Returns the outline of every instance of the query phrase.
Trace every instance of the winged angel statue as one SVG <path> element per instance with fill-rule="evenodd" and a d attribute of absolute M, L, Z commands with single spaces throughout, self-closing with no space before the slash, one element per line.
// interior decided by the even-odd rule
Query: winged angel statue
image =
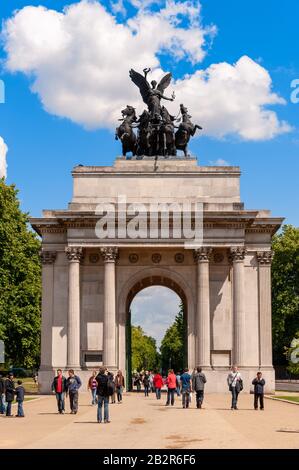
<path fill-rule="evenodd" d="M 164 90 L 170 85 L 172 74 L 168 73 L 163 77 L 158 85 L 156 81 L 152 80 L 150 85 L 147 79 L 147 75 L 151 70 L 148 68 L 144 70 L 144 76 L 132 69 L 130 70 L 129 74 L 132 81 L 137 85 L 139 89 L 144 102 L 148 107 L 151 119 L 156 120 L 160 120 L 161 116 L 161 99 L 170 101 L 174 101 L 175 97 L 174 92 L 171 97 L 171 98 L 164 96 Z"/>
<path fill-rule="evenodd" d="M 163 93 L 170 84 L 172 77 L 171 73 L 167 73 L 158 84 L 155 80 L 148 82 L 147 76 L 151 69 L 146 67 L 143 71 L 144 76 L 132 69 L 129 71 L 129 75 L 134 84 L 138 87 L 143 100 L 148 108 L 137 118 L 134 107 L 128 105 L 122 112 L 121 124 L 116 130 L 116 138 L 122 142 L 123 153 L 124 157 L 128 151 L 134 155 L 143 156 L 154 156 L 161 155 L 166 157 L 176 155 L 177 150 L 183 150 L 185 157 L 188 157 L 188 144 L 190 137 L 194 135 L 197 129 L 201 129 L 201 127 L 192 123 L 187 109 L 181 103 L 180 108 L 181 117 L 179 119 L 169 114 L 168 110 L 161 104 L 161 100 L 174 101 L 176 96 L 173 92 L 170 98 Z M 179 126 L 175 126 L 174 121 L 181 122 Z M 138 136 L 133 132 L 135 127 L 138 131 Z M 173 131 L 176 127 L 177 131 Z"/>

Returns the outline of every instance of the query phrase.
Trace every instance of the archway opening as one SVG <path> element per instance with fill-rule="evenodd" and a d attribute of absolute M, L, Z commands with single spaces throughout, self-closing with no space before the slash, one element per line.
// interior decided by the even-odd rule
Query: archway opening
<path fill-rule="evenodd" d="M 131 290 L 128 296 L 126 308 L 127 312 L 126 333 L 126 365 L 128 390 L 132 390 L 133 386 L 132 377 L 136 371 L 140 372 L 146 370 L 159 370 L 164 376 L 170 367 L 180 372 L 188 364 L 187 343 L 187 304 L 185 295 L 181 288 L 173 281 L 163 278 L 149 278 L 137 283 Z"/>

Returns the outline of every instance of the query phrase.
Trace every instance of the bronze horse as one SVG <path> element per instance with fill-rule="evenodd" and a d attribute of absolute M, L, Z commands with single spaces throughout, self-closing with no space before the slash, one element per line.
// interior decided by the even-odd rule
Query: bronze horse
<path fill-rule="evenodd" d="M 191 136 L 194 136 L 197 129 L 201 130 L 202 128 L 201 126 L 193 124 L 190 119 L 192 117 L 188 113 L 188 109 L 181 103 L 180 108 L 182 117 L 182 121 L 179 126 L 177 131 L 175 134 L 175 145 L 177 150 L 181 150 L 184 152 L 184 156 L 188 158 L 188 143 Z"/>
<path fill-rule="evenodd" d="M 122 143 L 122 155 L 125 156 L 128 152 L 132 152 L 133 157 L 136 155 L 136 136 L 133 130 L 133 123 L 137 121 L 136 115 L 135 108 L 127 104 L 127 107 L 121 111 L 123 118 L 121 119 L 122 123 L 119 127 L 116 128 L 115 138 L 116 140 L 120 139 Z"/>

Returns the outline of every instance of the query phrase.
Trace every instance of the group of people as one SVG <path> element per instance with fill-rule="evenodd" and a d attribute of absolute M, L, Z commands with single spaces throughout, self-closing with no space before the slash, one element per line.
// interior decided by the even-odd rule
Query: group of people
<path fill-rule="evenodd" d="M 167 393 L 166 406 L 173 406 L 175 402 L 175 396 L 182 396 L 182 408 L 189 408 L 193 392 L 196 397 L 196 406 L 199 410 L 203 405 L 205 384 L 207 380 L 200 366 L 190 374 L 188 369 L 176 374 L 173 369 L 169 370 L 167 377 L 163 378 L 159 372 L 146 371 L 141 373 L 135 373 L 133 377 L 133 385 L 140 391 L 143 384 L 145 397 L 148 397 L 150 392 L 155 393 L 157 400 L 161 400 L 161 391 L 163 387 L 167 386 Z M 97 423 L 110 423 L 109 414 L 109 402 L 113 403 L 122 403 L 125 382 L 123 374 L 120 370 L 115 375 L 104 367 L 100 367 L 99 371 L 94 370 L 88 381 L 87 389 L 91 394 L 91 405 L 97 405 Z M 55 393 L 57 401 L 58 413 L 65 414 L 65 396 L 69 397 L 71 414 L 78 414 L 79 390 L 83 382 L 73 369 L 68 370 L 68 378 L 64 376 L 62 370 L 58 369 L 52 383 L 52 389 Z M 25 417 L 23 406 L 25 395 L 25 390 L 20 379 L 15 385 L 13 373 L 10 372 L 5 379 L 0 374 L 0 414 L 4 414 L 8 417 L 12 417 L 12 404 L 16 399 L 17 407 L 16 417 Z M 237 366 L 233 366 L 227 377 L 227 382 L 231 396 L 231 410 L 237 410 L 238 398 L 239 394 L 243 389 L 243 380 Z M 252 382 L 254 389 L 254 410 L 264 410 L 264 391 L 265 381 L 262 372 L 258 372 Z"/>
<path fill-rule="evenodd" d="M 169 369 L 167 377 L 163 377 L 157 370 L 154 374 L 151 370 L 139 373 L 136 372 L 133 376 L 133 385 L 136 386 L 137 392 L 141 391 L 142 385 L 143 384 L 145 397 L 149 396 L 149 392 L 155 392 L 157 400 L 161 400 L 161 390 L 165 385 L 167 389 L 167 395 L 166 406 L 174 405 L 175 400 L 175 396 L 182 396 L 182 404 L 183 408 L 189 408 L 193 392 L 196 396 L 196 407 L 200 409 L 203 402 L 205 385 L 207 381 L 206 377 L 201 367 L 197 367 L 190 375 L 187 368 L 182 372 L 175 373 L 173 369 Z M 231 410 L 238 410 L 237 406 L 239 393 L 243 390 L 243 380 L 237 366 L 233 366 L 227 377 L 227 383 L 231 396 Z M 264 391 L 265 381 L 262 376 L 262 372 L 258 372 L 252 383 L 254 387 L 254 409 L 257 410 L 259 406 L 262 411 L 264 408 Z"/>
<path fill-rule="evenodd" d="M 102 409 L 104 408 L 104 423 L 110 423 L 109 414 L 109 400 L 111 397 L 111 403 L 116 403 L 116 396 L 119 404 L 122 404 L 122 397 L 125 384 L 124 378 L 122 372 L 119 370 L 116 375 L 109 371 L 104 367 L 100 367 L 99 371 L 94 370 L 88 381 L 87 389 L 91 394 L 91 405 L 97 405 L 97 419 L 98 423 L 102 423 L 103 419 Z M 79 390 L 82 384 L 80 377 L 76 375 L 73 369 L 68 370 L 68 378 L 64 377 L 62 370 L 58 368 L 57 374 L 54 378 L 52 385 L 52 389 L 56 395 L 58 410 L 59 414 L 65 414 L 65 396 L 69 396 L 71 414 L 77 414 L 78 410 L 78 404 Z"/>
<path fill-rule="evenodd" d="M 17 413 L 14 417 L 25 417 L 23 405 L 25 396 L 25 390 L 22 384 L 22 380 L 18 380 L 16 385 L 14 380 L 14 376 L 12 372 L 8 374 L 6 378 L 5 378 L 0 375 L 0 414 L 4 415 L 4 414 L 8 417 L 13 417 L 12 412 L 12 404 L 16 399 L 17 407 Z"/>

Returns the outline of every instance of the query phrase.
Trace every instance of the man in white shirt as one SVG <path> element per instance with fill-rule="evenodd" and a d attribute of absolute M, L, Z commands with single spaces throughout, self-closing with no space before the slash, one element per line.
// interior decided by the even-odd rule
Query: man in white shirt
<path fill-rule="evenodd" d="M 240 373 L 237 366 L 233 366 L 231 369 L 230 373 L 228 374 L 227 381 L 229 388 L 230 391 L 232 395 L 232 399 L 231 410 L 238 410 L 237 406 L 238 396 L 240 392 L 243 388 L 243 381 Z"/>

